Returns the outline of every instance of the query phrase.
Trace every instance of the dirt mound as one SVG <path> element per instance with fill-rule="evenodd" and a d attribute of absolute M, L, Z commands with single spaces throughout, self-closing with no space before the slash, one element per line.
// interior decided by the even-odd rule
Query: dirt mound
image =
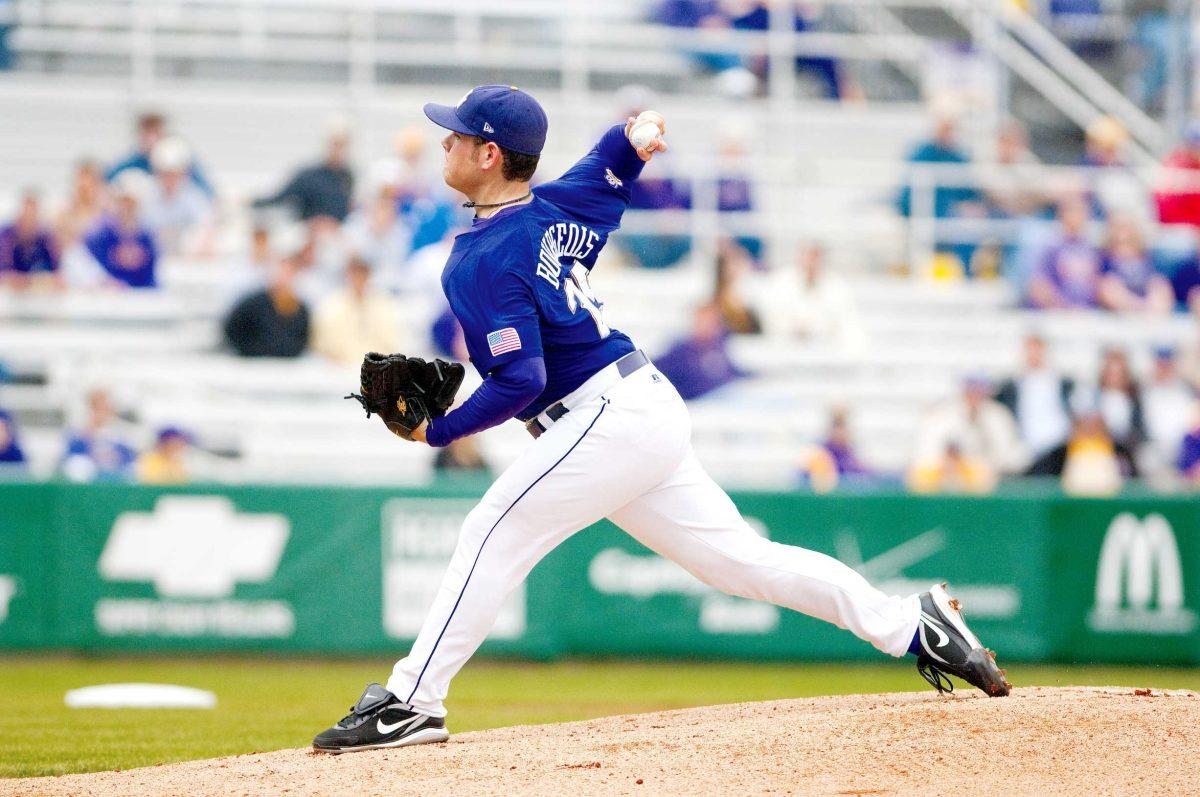
<path fill-rule="evenodd" d="M 1025 688 L 1006 699 L 913 693 L 835 697 L 717 706 L 541 726 L 521 726 L 453 736 L 449 744 L 333 756 L 287 750 L 126 771 L 0 782 L 0 795 L 169 795 L 449 794 L 664 794 L 927 795 L 979 794 L 1000 795 L 1200 794 L 1195 756 L 1200 740 L 1200 696 L 1190 692 L 1107 688 Z"/>

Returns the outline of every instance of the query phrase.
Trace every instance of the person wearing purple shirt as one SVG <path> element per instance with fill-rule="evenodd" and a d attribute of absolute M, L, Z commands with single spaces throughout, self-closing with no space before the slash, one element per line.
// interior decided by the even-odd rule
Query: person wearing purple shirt
<path fill-rule="evenodd" d="M 854 450 L 849 430 L 846 411 L 842 408 L 836 408 L 831 415 L 829 436 L 822 445 L 831 458 L 839 476 L 849 476 L 864 477 L 872 475 L 870 469 L 861 462 Z"/>
<path fill-rule="evenodd" d="M 719 307 L 714 303 L 708 303 L 696 309 L 691 335 L 677 342 L 664 353 L 654 358 L 654 362 L 685 400 L 696 399 L 738 379 L 748 375 L 733 362 L 725 346 L 729 335 L 723 324 Z"/>
<path fill-rule="evenodd" d="M 1195 418 L 1190 432 L 1185 435 L 1181 443 L 1177 463 L 1177 469 L 1181 476 L 1190 483 L 1196 486 L 1200 486 L 1200 405 L 1194 412 Z"/>
<path fill-rule="evenodd" d="M 30 189 L 23 194 L 18 215 L 12 224 L 0 229 L 0 281 L 24 284 L 33 275 L 39 273 L 57 273 L 59 266 L 59 252 L 57 244 L 51 232 L 41 221 L 39 196 Z"/>
<path fill-rule="evenodd" d="M 1099 291 L 1101 272 L 1101 252 L 1086 239 L 1086 227 L 1089 217 L 1089 208 L 1082 197 L 1074 196 L 1062 199 L 1059 205 L 1058 216 L 1061 231 L 1057 240 L 1045 250 L 1029 286 L 1027 300 L 1031 307 L 1042 309 L 1096 308 L 1099 304 Z"/>
<path fill-rule="evenodd" d="M 1107 309 L 1119 312 L 1169 313 L 1173 309 L 1175 301 L 1174 292 L 1168 278 L 1157 272 L 1137 223 L 1128 215 L 1113 215 L 1108 224 L 1108 240 L 1101 258 L 1101 278 L 1098 295 L 1101 305 Z"/>
<path fill-rule="evenodd" d="M 116 183 L 118 190 L 115 214 L 104 217 L 96 228 L 87 235 L 84 242 L 88 251 L 110 279 L 132 288 L 153 288 L 157 286 L 155 270 L 158 256 L 157 245 L 150 231 L 141 221 L 139 213 L 139 187 L 136 183 L 145 183 L 149 178 L 134 169 L 121 174 Z"/>

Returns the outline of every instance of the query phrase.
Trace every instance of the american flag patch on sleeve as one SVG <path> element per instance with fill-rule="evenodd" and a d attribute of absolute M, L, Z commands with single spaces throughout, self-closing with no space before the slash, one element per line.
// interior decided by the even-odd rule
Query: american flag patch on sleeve
<path fill-rule="evenodd" d="M 515 328 L 509 327 L 494 331 L 487 335 L 487 342 L 492 356 L 497 356 L 512 351 L 519 350 L 522 346 L 521 340 Z"/>

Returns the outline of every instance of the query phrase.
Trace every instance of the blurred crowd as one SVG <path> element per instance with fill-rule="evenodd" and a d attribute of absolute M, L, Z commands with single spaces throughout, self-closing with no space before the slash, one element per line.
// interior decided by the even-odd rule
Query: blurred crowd
<path fill-rule="evenodd" d="M 1148 188 L 1128 159 L 1129 136 L 1116 120 L 1101 116 L 1088 128 L 1080 168 L 1051 181 L 1029 149 L 1027 134 L 1017 121 L 1004 124 L 994 144 L 994 164 L 1002 169 L 971 175 L 975 163 L 959 141 L 961 111 L 949 103 L 934 103 L 931 137 L 913 147 L 907 161 L 915 170 L 928 163 L 962 167 L 966 176 L 941 179 L 935 187 L 914 189 L 910 181 L 900 188 L 896 204 L 902 216 L 922 215 L 948 221 L 989 220 L 1009 223 L 1016 234 L 1003 241 L 980 240 L 939 244 L 935 263 L 928 264 L 936 276 L 1003 277 L 1010 281 L 1026 306 L 1037 309 L 1093 309 L 1160 315 L 1193 308 L 1200 297 L 1200 259 L 1196 250 L 1200 232 L 1200 119 L 1189 124 L 1178 147 L 1166 158 L 1156 187 Z"/>
<path fill-rule="evenodd" d="M 440 274 L 454 233 L 470 220 L 440 179 L 441 160 L 434 141 L 419 127 L 398 132 L 392 152 L 357 176 L 350 162 L 350 125 L 342 116 L 329 119 L 321 156 L 301 166 L 276 189 L 251 202 L 249 245 L 232 247 L 235 253 L 218 251 L 218 237 L 237 225 L 223 216 L 216 192 L 199 158 L 160 113 L 146 113 L 136 119 L 133 147 L 106 167 L 92 158 L 78 162 L 64 200 L 52 209 L 34 189 L 22 192 L 14 219 L 0 225 L 0 288 L 20 295 L 71 292 L 155 291 L 160 285 L 160 265 L 171 256 L 199 263 L 220 256 L 225 274 L 221 327 L 224 346 L 237 356 L 287 358 L 310 354 L 354 366 L 367 350 L 430 353 L 466 360 L 461 334 L 440 291 Z M 83 399 L 82 420 L 66 435 L 57 473 L 71 480 L 111 479 L 166 483 L 188 480 L 205 458 L 186 429 L 166 427 L 139 452 L 131 424 L 122 425 L 111 394 L 98 388 Z M 0 472 L 18 468 L 26 459 L 12 414 L 0 414 Z M 438 465 L 451 469 L 479 470 L 487 468 L 470 443 L 439 452 Z"/>
<path fill-rule="evenodd" d="M 770 66 L 765 40 L 746 49 L 731 49 L 720 32 L 765 32 L 772 29 L 771 7 L 782 8 L 789 13 L 791 28 L 798 33 L 837 30 L 837 20 L 820 3 L 800 2 L 790 4 L 757 0 L 663 0 L 653 7 L 650 20 L 672 28 L 692 29 L 710 34 L 705 40 L 685 49 L 684 54 L 701 70 L 715 74 L 718 88 L 728 95 L 743 96 L 765 92 Z M 838 59 L 819 55 L 799 55 L 793 60 L 796 73 L 812 94 L 832 99 L 859 100 L 863 95 L 851 72 Z"/>
<path fill-rule="evenodd" d="M 319 154 L 250 203 L 248 244 L 236 246 L 220 323 L 225 348 L 237 356 L 286 358 L 312 354 L 351 367 L 369 350 L 426 353 L 466 360 L 461 333 L 440 292 L 440 274 L 455 233 L 470 219 L 442 182 L 436 143 L 421 127 L 398 132 L 388 155 L 357 171 L 350 157 L 352 128 L 343 117 L 329 119 Z M 1194 405 L 1200 370 L 1195 350 L 1106 351 L 1094 382 L 1075 384 L 1053 372 L 1044 339 L 1030 337 L 1022 369 L 1000 385 L 974 375 L 953 400 L 933 409 L 917 431 L 911 466 L 906 473 L 878 473 L 856 453 L 851 412 L 832 408 L 826 438 L 802 456 L 801 479 L 810 486 L 895 483 L 921 491 L 986 491 L 1010 476 L 1052 476 L 1081 491 L 1108 491 L 1133 478 L 1200 485 L 1200 418 Z M 1004 218 L 1021 222 L 1022 235 L 1016 244 L 947 247 L 965 276 L 1001 275 L 1013 282 L 1025 306 L 1043 310 L 1078 309 L 1143 314 L 1194 313 L 1200 320 L 1200 267 L 1193 230 L 1200 227 L 1200 188 L 1165 182 L 1149 193 L 1124 162 L 1126 135 L 1112 120 L 1101 119 L 1089 131 L 1084 161 L 1095 178 L 1064 192 L 1021 174 L 1037 165 L 1020 125 L 1005 124 L 996 143 L 997 161 L 1012 168 L 982 188 L 938 187 L 930 198 L 938 218 Z M 51 208 L 36 191 L 25 191 L 12 221 L 0 227 L 0 286 L 15 292 L 156 290 L 163 258 L 230 258 L 218 242 L 230 227 L 201 159 L 160 113 L 139 116 L 130 149 L 105 166 L 93 159 L 79 162 L 63 202 Z M 848 280 L 828 268 L 823 247 L 802 242 L 783 268 L 765 269 L 760 238 L 723 233 L 713 258 L 711 291 L 695 308 L 688 330 L 653 356 L 687 400 L 699 399 L 755 374 L 740 365 L 729 343 L 739 335 L 815 343 L 854 356 L 864 353 L 869 341 Z M 163 483 L 201 477 L 212 471 L 191 433 L 181 427 L 163 427 L 141 447 L 122 429 L 110 395 L 99 389 L 86 396 L 86 411 L 65 438 L 57 473 L 72 480 L 119 479 Z M 756 197 L 737 130 L 716 137 L 715 209 L 720 215 L 753 211 Z M 692 207 L 697 185 L 667 157 L 656 160 L 634 187 L 634 209 L 685 210 Z M 645 267 L 668 266 L 690 253 L 691 237 L 628 233 L 613 239 L 629 260 Z M 935 107 L 933 135 L 914 149 L 911 163 L 973 164 L 958 142 L 959 115 Z M 13 416 L 0 413 L 0 463 L 17 467 L 25 458 Z M 471 471 L 488 467 L 470 442 L 439 452 L 438 467 Z M 1167 164 L 1200 175 L 1200 129 L 1194 124 Z M 654 100 L 645 88 L 628 87 L 617 95 L 622 114 L 634 115 Z M 1160 252 L 1153 237 L 1165 224 L 1188 231 Z M 910 214 L 917 199 L 906 186 L 896 199 L 900 213 Z M 1135 377 L 1129 361 L 1154 363 L 1146 373 Z"/>

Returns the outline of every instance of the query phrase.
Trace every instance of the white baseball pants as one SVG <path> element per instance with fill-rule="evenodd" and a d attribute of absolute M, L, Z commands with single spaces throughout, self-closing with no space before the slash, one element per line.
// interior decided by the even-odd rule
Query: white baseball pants
<path fill-rule="evenodd" d="M 829 621 L 893 656 L 904 655 L 916 631 L 920 610 L 918 596 L 893 597 L 876 590 L 856 571 L 827 555 L 761 538 L 750 528 L 723 490 L 706 474 L 691 448 L 688 410 L 672 385 L 650 364 L 622 379 L 612 364 L 562 401 L 570 412 L 554 423 L 500 476 L 465 520 L 455 551 L 431 609 L 408 656 L 396 663 L 386 688 L 419 711 L 442 717 L 450 681 L 485 639 L 505 598 L 546 554 L 572 534 L 606 517 L 650 549 L 677 563 L 705 583 L 731 595 L 762 600 Z"/>

